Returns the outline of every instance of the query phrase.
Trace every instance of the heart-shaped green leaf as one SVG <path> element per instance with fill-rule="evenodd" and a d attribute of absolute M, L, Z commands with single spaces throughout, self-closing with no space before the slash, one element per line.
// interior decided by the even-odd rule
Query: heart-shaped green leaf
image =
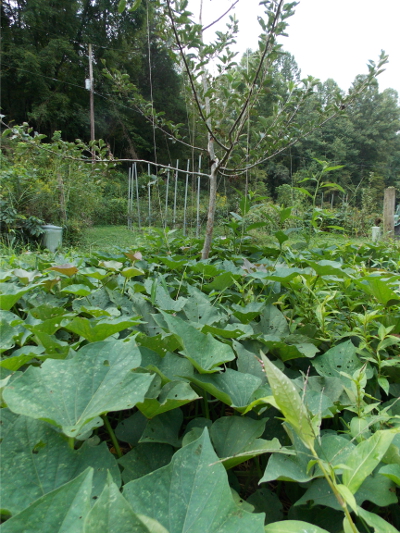
<path fill-rule="evenodd" d="M 9 408 L 17 413 L 47 421 L 59 427 L 68 437 L 78 437 L 91 429 L 102 425 L 101 414 L 130 408 L 142 401 L 153 380 L 153 375 L 132 372 L 140 359 L 140 353 L 133 340 L 125 342 L 121 341 L 101 342 L 87 345 L 85 349 L 81 349 L 73 359 L 65 360 L 46 360 L 40 368 L 31 367 L 4 391 L 4 398 Z"/>
<path fill-rule="evenodd" d="M 81 473 L 78 477 L 36 500 L 34 503 L 2 524 L 1 529 L 2 533 L 37 533 L 39 530 L 47 533 L 62 533 L 66 532 L 83 533 L 84 521 L 90 510 L 90 504 L 92 485 L 93 469 L 91 468 Z"/>
<path fill-rule="evenodd" d="M 201 437 L 178 451 L 173 457 L 170 464 L 150 474 L 125 485 L 123 494 L 136 513 L 145 514 L 158 521 L 172 533 L 181 533 L 188 531 L 195 533 L 213 533 L 225 531 L 245 531 L 249 533 L 264 533 L 264 514 L 252 514 L 238 509 L 232 498 L 226 472 L 223 466 L 219 463 L 210 441 L 206 428 Z"/>

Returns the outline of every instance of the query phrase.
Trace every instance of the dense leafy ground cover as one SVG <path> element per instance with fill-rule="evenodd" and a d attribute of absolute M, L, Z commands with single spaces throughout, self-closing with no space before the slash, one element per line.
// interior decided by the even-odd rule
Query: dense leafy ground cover
<path fill-rule="evenodd" d="M 245 244 L 234 254 L 224 239 L 216 239 L 211 260 L 199 261 L 200 243 L 186 244 L 170 235 L 167 244 L 156 234 L 142 246 L 70 257 L 29 255 L 4 264 L 1 285 L 1 468 L 2 532 L 200 532 L 367 532 L 390 533 L 400 526 L 396 492 L 400 479 L 400 293 L 400 262 L 398 246 L 349 244 L 299 250 Z"/>

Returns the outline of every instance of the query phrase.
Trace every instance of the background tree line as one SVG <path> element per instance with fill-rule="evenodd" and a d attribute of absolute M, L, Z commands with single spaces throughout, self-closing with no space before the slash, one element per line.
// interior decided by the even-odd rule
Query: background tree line
<path fill-rule="evenodd" d="M 141 158 L 173 163 L 176 158 L 185 159 L 195 155 L 187 146 L 172 142 L 169 136 L 153 129 L 132 96 L 117 91 L 111 79 L 103 74 L 105 68 L 127 74 L 137 94 L 146 102 L 152 99 L 156 112 L 163 112 L 166 120 L 183 123 L 181 134 L 189 144 L 204 145 L 205 127 L 195 120 L 192 101 L 186 90 L 188 81 L 175 64 L 164 41 L 158 33 L 157 20 L 159 13 L 144 1 L 135 12 L 118 11 L 118 0 L 6 0 L 0 5 L 3 42 L 2 57 L 2 113 L 7 123 L 19 124 L 25 121 L 49 139 L 60 129 L 64 140 L 71 141 L 78 138 L 87 141 L 89 137 L 89 95 L 84 82 L 88 75 L 88 44 L 92 43 L 94 52 L 96 138 L 102 138 L 115 158 Z M 336 191 L 325 191 L 325 200 L 336 206 L 345 201 L 361 206 L 365 189 L 369 191 L 368 201 L 374 208 L 381 197 L 385 186 L 400 184 L 400 111 L 397 92 L 390 89 L 380 92 L 376 81 L 354 102 L 342 109 L 339 116 L 328 122 L 308 136 L 250 173 L 250 187 L 283 203 L 294 201 L 293 188 L 316 167 L 315 158 L 345 167 L 331 177 L 346 191 L 345 198 Z M 293 56 L 282 51 L 271 65 L 264 81 L 265 88 L 251 112 L 268 120 L 272 115 L 274 106 L 288 99 L 288 85 L 301 81 L 301 73 Z M 327 107 L 341 92 L 333 79 L 313 85 L 312 95 L 298 113 L 297 124 L 299 128 L 315 113 Z M 244 178 L 232 176 L 225 181 L 224 194 L 230 197 L 236 190 L 244 188 Z M 256 61 L 256 54 L 248 51 L 232 70 L 232 76 L 249 67 L 249 62 Z M 120 196 L 124 195 L 123 174 L 113 175 Z M 112 176 L 104 187 L 113 195 Z M 248 139 L 258 134 L 249 128 Z M 156 139 L 157 155 L 154 150 L 154 134 Z M 223 99 L 223 86 L 219 95 Z"/>

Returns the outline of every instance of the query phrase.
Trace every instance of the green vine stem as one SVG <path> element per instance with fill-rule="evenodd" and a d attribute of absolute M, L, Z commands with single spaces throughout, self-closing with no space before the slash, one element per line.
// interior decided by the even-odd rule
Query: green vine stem
<path fill-rule="evenodd" d="M 118 458 L 121 458 L 123 455 L 118 441 L 115 435 L 113 428 L 112 428 L 110 423 L 106 414 L 102 416 L 103 420 L 106 428 L 110 436 L 112 442 L 117 454 Z"/>
<path fill-rule="evenodd" d="M 312 446 L 310 449 L 318 464 L 332 491 L 339 503 L 344 513 L 353 532 L 354 533 L 359 533 L 358 529 L 354 523 L 346 503 L 341 495 L 337 489 L 334 481 L 332 481 L 331 477 L 326 471 L 320 459 Z"/>

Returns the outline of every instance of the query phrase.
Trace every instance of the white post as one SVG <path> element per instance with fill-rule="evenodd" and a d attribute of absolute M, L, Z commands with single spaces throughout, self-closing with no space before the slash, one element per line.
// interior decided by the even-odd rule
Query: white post
<path fill-rule="evenodd" d="M 176 223 L 176 210 L 177 196 L 177 192 L 178 176 L 179 160 L 177 160 L 176 164 L 175 183 L 174 199 L 173 218 L 173 227 L 175 227 Z"/>
<path fill-rule="evenodd" d="M 196 238 L 199 238 L 200 224 L 200 175 L 198 176 L 197 193 L 197 208 L 196 227 Z M 199 155 L 199 166 L 198 170 L 200 174 L 201 171 L 201 155 Z"/>
<path fill-rule="evenodd" d="M 168 202 L 169 188 L 170 174 L 170 170 L 168 167 L 167 174 L 166 192 L 165 207 L 165 227 L 167 227 L 168 213 Z"/>
<path fill-rule="evenodd" d="M 150 228 L 151 224 L 151 190 L 150 181 L 148 184 L 148 225 Z"/>
<path fill-rule="evenodd" d="M 130 190 L 130 204 L 129 208 L 130 212 L 130 224 L 132 228 L 133 216 L 133 207 L 134 187 L 134 169 L 132 164 L 131 169 L 131 178 L 130 183 L 131 181 Z"/>
<path fill-rule="evenodd" d="M 131 179 L 132 169 L 133 168 L 129 167 L 128 172 L 128 192 L 127 211 L 127 221 L 128 229 L 131 229 L 132 224 L 131 217 Z"/>
<path fill-rule="evenodd" d="M 137 203 L 138 221 L 138 225 L 140 231 L 141 229 L 141 224 L 140 209 L 139 194 L 138 181 L 137 166 L 135 162 L 133 167 L 135 176 L 136 186 L 136 193 Z"/>
<path fill-rule="evenodd" d="M 184 210 L 184 216 L 183 231 L 183 235 L 186 236 L 186 216 L 187 204 L 188 184 L 189 176 L 190 164 L 190 160 L 188 160 L 187 163 L 186 181 L 185 188 Z"/>
<path fill-rule="evenodd" d="M 89 69 L 90 91 L 90 133 L 91 141 L 95 141 L 95 130 L 94 109 L 94 82 L 93 77 L 92 54 L 92 46 L 93 45 L 89 44 Z M 94 149 L 92 146 L 92 158 L 94 161 L 96 157 Z"/>

